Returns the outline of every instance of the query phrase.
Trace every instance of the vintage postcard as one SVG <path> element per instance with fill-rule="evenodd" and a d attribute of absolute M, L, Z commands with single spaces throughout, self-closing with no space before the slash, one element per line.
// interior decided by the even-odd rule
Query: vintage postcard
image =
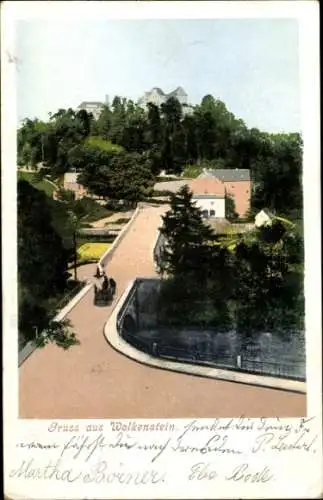
<path fill-rule="evenodd" d="M 9 499 L 160 498 L 316 498 L 322 495 L 321 304 L 319 101 L 319 51 L 318 4 L 314 2 L 7 2 L 2 3 L 2 192 L 4 304 L 4 463 L 5 493 Z"/>

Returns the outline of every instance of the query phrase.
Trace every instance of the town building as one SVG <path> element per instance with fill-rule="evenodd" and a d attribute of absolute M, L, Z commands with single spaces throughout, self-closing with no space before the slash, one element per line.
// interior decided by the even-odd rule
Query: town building
<path fill-rule="evenodd" d="M 193 194 L 193 199 L 201 210 L 205 218 L 226 218 L 227 200 L 229 196 L 233 199 L 235 206 L 235 210 L 240 218 L 245 217 L 250 207 L 250 201 L 252 184 L 250 177 L 250 171 L 247 169 L 225 169 L 205 170 L 195 179 L 190 181 L 185 179 L 169 181 L 157 182 L 154 188 L 157 191 L 167 191 L 175 193 L 179 191 L 184 185 L 188 185 Z"/>
<path fill-rule="evenodd" d="M 224 183 L 220 180 L 214 177 L 208 176 L 210 177 L 199 177 L 190 182 L 188 186 L 193 195 L 192 199 L 197 207 L 201 210 L 203 218 L 217 218 L 224 219 L 226 215 L 226 192 Z"/>
<path fill-rule="evenodd" d="M 250 208 L 250 204 L 252 185 L 249 169 L 217 169 L 213 170 L 204 170 L 198 177 L 198 179 L 205 179 L 209 178 L 217 179 L 224 184 L 226 195 L 229 195 L 234 200 L 235 206 L 235 210 L 240 217 L 244 217 L 249 209 Z"/>
<path fill-rule="evenodd" d="M 69 173 L 65 173 L 64 177 L 63 188 L 66 190 L 72 191 L 75 195 L 75 199 L 80 199 L 85 196 L 87 196 L 87 191 L 82 185 L 78 183 L 77 178 L 79 174 L 80 173 L 74 172 L 67 172 Z"/>

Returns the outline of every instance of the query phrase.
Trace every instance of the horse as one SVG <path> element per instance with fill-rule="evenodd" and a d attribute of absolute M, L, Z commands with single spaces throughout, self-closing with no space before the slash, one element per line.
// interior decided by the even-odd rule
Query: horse
<path fill-rule="evenodd" d="M 116 290 L 116 283 L 114 279 L 112 278 L 110 278 L 109 281 L 109 286 L 111 290 L 111 293 L 114 297 Z"/>
<path fill-rule="evenodd" d="M 109 288 L 110 290 L 110 283 L 108 278 L 104 273 L 104 276 L 102 286 L 102 290 L 107 291 Z"/>

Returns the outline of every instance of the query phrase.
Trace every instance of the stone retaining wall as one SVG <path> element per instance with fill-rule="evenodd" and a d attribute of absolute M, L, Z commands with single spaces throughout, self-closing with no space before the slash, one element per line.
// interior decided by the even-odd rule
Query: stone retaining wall
<path fill-rule="evenodd" d="M 207 360 L 212 364 L 225 365 L 235 367 L 237 356 L 242 356 L 246 369 L 254 370 L 260 373 L 277 376 L 281 374 L 305 381 L 306 374 L 305 337 L 304 332 L 295 332 L 288 339 L 284 339 L 277 335 L 267 332 L 260 332 L 252 337 L 252 344 L 246 342 L 244 336 L 232 331 L 222 333 L 210 328 L 186 327 L 166 326 L 159 321 L 158 300 L 160 285 L 160 279 L 145 279 L 137 278 L 134 283 L 133 287 L 122 308 L 122 318 L 127 317 L 128 325 L 131 317 L 134 331 L 129 335 L 136 336 L 133 340 L 151 347 L 154 342 L 167 351 L 176 350 L 185 357 L 185 353 L 190 356 L 193 352 L 197 360 Z M 122 322 L 118 321 L 119 334 L 123 335 Z M 129 334 L 126 326 L 125 333 Z"/>

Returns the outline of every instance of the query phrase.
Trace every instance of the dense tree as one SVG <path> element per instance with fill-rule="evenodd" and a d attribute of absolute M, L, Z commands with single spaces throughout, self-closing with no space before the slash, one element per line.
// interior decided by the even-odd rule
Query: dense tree
<path fill-rule="evenodd" d="M 183 133 L 182 120 L 182 108 L 178 100 L 174 98 L 171 98 L 161 105 L 161 112 L 163 128 L 163 138 L 161 154 L 163 168 L 170 173 L 180 173 L 182 165 L 185 163 L 185 137 Z"/>
<path fill-rule="evenodd" d="M 163 277 L 159 303 L 160 311 L 160 318 L 163 323 L 170 323 L 174 325 L 189 324 L 193 325 L 202 323 L 205 310 L 205 288 L 207 283 L 209 254 L 208 242 L 212 237 L 212 232 L 203 222 L 201 213 L 192 200 L 192 194 L 186 185 L 176 194 L 171 196 L 170 209 L 162 218 L 164 223 L 160 229 L 166 243 L 162 248 L 159 265 L 159 271 Z"/>
<path fill-rule="evenodd" d="M 116 144 L 121 144 L 122 142 L 124 130 L 127 123 L 126 108 L 126 100 L 119 97 L 120 96 L 115 96 L 113 100 L 112 104 L 111 125 L 109 133 L 109 137 L 112 142 Z"/>
<path fill-rule="evenodd" d="M 145 198 L 145 196 L 149 194 L 153 187 L 154 183 L 154 178 L 151 172 L 151 159 L 145 154 L 130 153 L 128 154 L 122 154 L 113 157 L 110 170 L 108 176 L 107 196 L 111 199 L 121 199 L 132 202 L 136 202 Z"/>
<path fill-rule="evenodd" d="M 82 167 L 78 176 L 78 182 L 85 186 L 90 193 L 99 196 L 108 196 L 109 192 L 109 180 L 111 172 L 111 168 L 110 167 L 115 153 L 104 151 L 98 148 L 91 148 L 82 146 Z"/>
<path fill-rule="evenodd" d="M 60 237 L 53 228 L 51 222 L 51 214 L 46 195 L 42 192 L 34 188 L 26 181 L 18 181 L 18 250 L 19 260 L 18 264 L 19 280 L 22 285 L 26 286 L 32 283 L 33 290 L 36 296 L 48 296 L 54 291 L 61 291 L 64 287 L 66 282 L 67 262 L 67 256 Z"/>
<path fill-rule="evenodd" d="M 188 115 L 183 118 L 183 128 L 185 136 L 186 163 L 191 164 L 195 164 L 200 162 L 201 157 L 200 150 L 200 146 L 198 138 L 198 131 L 196 125 L 196 120 L 195 116 Z"/>
<path fill-rule="evenodd" d="M 201 212 L 195 205 L 192 199 L 192 194 L 187 186 L 183 186 L 177 194 L 172 194 L 170 202 L 170 210 L 162 217 L 163 223 L 160 231 L 167 243 L 163 251 L 162 257 L 161 272 L 171 276 L 176 276 L 186 274 L 193 272 L 195 279 L 202 279 L 205 265 L 206 256 L 208 252 L 208 243 L 212 238 L 212 230 L 204 225 Z"/>
<path fill-rule="evenodd" d="M 256 238 L 249 242 L 247 240 L 239 243 L 236 248 L 235 265 L 236 316 L 237 328 L 245 333 L 254 331 L 265 330 L 279 332 L 295 331 L 303 328 L 304 306 L 303 281 L 303 273 L 301 263 L 303 259 L 303 244 L 301 236 L 297 232 L 293 224 L 283 222 L 279 220 L 275 220 L 270 226 L 258 229 L 256 233 Z M 258 310 L 262 310 L 259 316 Z"/>
<path fill-rule="evenodd" d="M 60 109 L 57 113 L 50 115 L 50 120 L 46 124 L 37 120 L 31 121 L 28 119 L 18 131 L 18 152 L 19 164 L 30 164 L 34 166 L 41 162 L 50 172 L 54 178 L 70 170 L 72 167 L 69 162 L 72 153 L 84 140 L 90 134 L 92 117 L 85 111 L 76 112 L 71 109 L 66 110 Z"/>
<path fill-rule="evenodd" d="M 235 329 L 244 336 L 249 336 L 254 332 L 267 331 L 285 334 L 303 329 L 304 307 L 303 280 L 302 270 L 303 252 L 302 237 L 291 222 L 282 218 L 275 218 L 271 225 L 237 237 L 234 244 L 223 243 L 219 236 L 213 236 L 203 222 L 198 211 L 194 206 L 188 189 L 184 187 L 177 197 L 173 195 L 171 209 L 163 218 L 164 222 L 161 232 L 166 240 L 161 256 L 160 271 L 164 278 L 162 282 L 160 301 L 160 319 L 170 325 L 198 325 L 202 327 L 216 327 L 217 331 Z"/>
<path fill-rule="evenodd" d="M 173 135 L 179 126 L 182 118 L 182 109 L 181 105 L 177 99 L 172 97 L 165 102 L 161 106 L 161 111 L 167 134 L 169 135 Z"/>
<path fill-rule="evenodd" d="M 302 142 L 299 134 L 291 134 L 286 136 L 271 137 L 267 139 L 271 144 L 270 152 L 262 156 L 261 163 L 261 167 L 256 164 L 254 167 L 257 182 L 255 191 L 253 197 L 253 202 L 254 206 L 261 208 L 265 206 L 278 212 L 288 214 L 290 209 L 302 209 Z"/>
<path fill-rule="evenodd" d="M 112 111 L 109 106 L 105 105 L 98 119 L 95 123 L 96 123 L 96 129 L 94 135 L 98 135 L 102 137 L 104 139 L 109 140 L 110 138 L 110 134 L 112 118 Z"/>
<path fill-rule="evenodd" d="M 231 329 L 233 325 L 232 311 L 233 297 L 233 287 L 235 271 L 234 260 L 232 254 L 227 247 L 216 244 L 212 246 L 208 263 L 209 271 L 205 295 L 207 312 L 208 326 L 216 327 L 218 331 L 227 331 Z M 216 237 L 214 242 L 218 243 Z"/>
<path fill-rule="evenodd" d="M 154 178 L 152 172 L 152 159 L 147 154 L 127 153 L 109 153 L 98 150 L 94 151 L 83 151 L 86 158 L 86 163 L 78 178 L 79 182 L 85 186 L 91 193 L 114 200 L 125 200 L 131 202 L 135 202 L 141 200 L 149 193 L 153 186 L 154 182 Z"/>
<path fill-rule="evenodd" d="M 200 159 L 204 159 L 208 160 L 217 158 L 216 126 L 216 122 L 214 116 L 208 111 L 203 112 L 198 110 L 197 115 L 197 128 L 198 140 L 200 145 L 199 149 Z"/>
<path fill-rule="evenodd" d="M 147 142 L 151 148 L 155 147 L 156 148 L 160 148 L 163 142 L 163 131 L 161 118 L 160 111 L 159 107 L 151 103 L 148 106 L 148 110 L 146 126 L 146 132 Z"/>
<path fill-rule="evenodd" d="M 233 266 L 231 253 L 217 243 L 212 231 L 203 221 L 200 210 L 196 207 L 192 199 L 192 195 L 185 185 L 178 194 L 171 197 L 171 209 L 163 216 L 163 225 L 160 230 L 166 243 L 161 251 L 160 258 L 159 271 L 163 277 L 159 304 L 161 322 L 173 325 L 195 325 L 201 327 L 215 327 L 219 330 L 228 330 L 231 324 L 230 309 L 230 301 L 232 297 L 232 284 Z"/>
<path fill-rule="evenodd" d="M 53 227 L 50 206 L 44 193 L 34 188 L 26 181 L 18 181 L 18 264 L 19 302 L 19 324 L 23 333 L 28 336 L 33 336 L 33 327 L 37 326 L 42 327 L 46 318 L 46 313 L 43 302 L 50 297 L 63 291 L 67 281 L 67 266 L 70 255 L 63 245 L 62 239 Z"/>
<path fill-rule="evenodd" d="M 93 115 L 89 114 L 86 110 L 81 110 L 76 113 L 75 117 L 79 122 L 79 128 L 83 138 L 87 137 L 90 135 L 91 129 L 91 122 L 93 119 Z"/>
<path fill-rule="evenodd" d="M 44 149 L 46 146 L 46 140 L 50 127 L 50 125 L 36 119 L 34 120 L 26 119 L 23 123 L 22 127 L 18 130 L 17 140 L 18 152 L 18 165 L 36 167 L 37 164 L 44 160 Z"/>
<path fill-rule="evenodd" d="M 231 194 L 226 194 L 225 201 L 225 209 L 226 213 L 225 215 L 227 220 L 229 220 L 231 222 L 235 222 L 238 218 L 238 214 L 236 211 L 235 202 Z"/>

